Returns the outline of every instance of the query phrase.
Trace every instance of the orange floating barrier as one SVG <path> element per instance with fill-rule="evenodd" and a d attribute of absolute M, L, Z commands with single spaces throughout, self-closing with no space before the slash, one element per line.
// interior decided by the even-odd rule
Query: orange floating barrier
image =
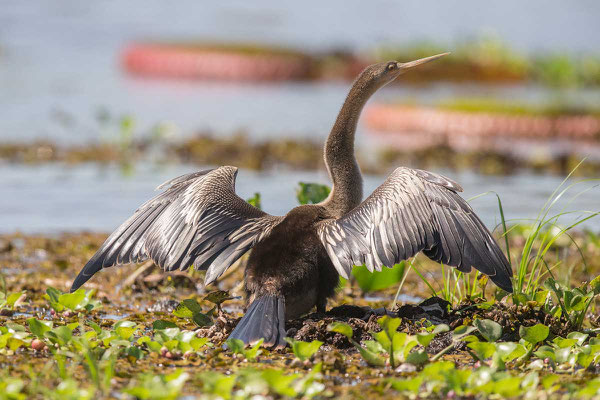
<path fill-rule="evenodd" d="M 277 81 L 305 79 L 309 76 L 311 63 L 310 58 L 299 53 L 265 49 L 254 49 L 247 47 L 219 46 L 200 46 L 177 44 L 134 44 L 126 47 L 122 54 L 122 63 L 128 72 L 136 75 L 185 79 L 227 80 L 234 81 Z"/>

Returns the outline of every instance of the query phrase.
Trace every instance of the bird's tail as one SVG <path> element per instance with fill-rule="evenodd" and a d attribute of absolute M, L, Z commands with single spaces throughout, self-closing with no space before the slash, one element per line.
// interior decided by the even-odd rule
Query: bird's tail
<path fill-rule="evenodd" d="M 282 347 L 286 345 L 285 337 L 286 333 L 285 328 L 285 303 L 283 297 L 275 296 L 262 296 L 254 300 L 248 308 L 246 313 L 237 325 L 229 337 L 241 340 L 247 344 L 251 344 L 262 338 L 264 339 L 263 345 L 267 347 Z"/>

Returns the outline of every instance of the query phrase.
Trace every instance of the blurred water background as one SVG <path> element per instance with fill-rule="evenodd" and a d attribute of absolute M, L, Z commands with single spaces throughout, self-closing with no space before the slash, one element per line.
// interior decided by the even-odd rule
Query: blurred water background
<path fill-rule="evenodd" d="M 324 139 L 350 86 L 346 81 L 271 83 L 226 83 L 220 82 L 148 80 L 125 75 L 119 64 L 119 55 L 125 45 L 136 40 L 204 40 L 228 42 L 246 41 L 287 46 L 305 51 L 364 50 L 389 43 L 402 44 L 425 40 L 448 45 L 450 52 L 455 42 L 480 35 L 493 35 L 520 52 L 555 51 L 571 54 L 598 52 L 600 3 L 593 1 L 505 1 L 486 4 L 476 1 L 337 1 L 274 2 L 120 1 L 84 2 L 76 0 L 60 1 L 0 2 L 0 142 L 29 142 L 38 138 L 65 144 L 103 140 L 98 120 L 105 114 L 134 116 L 139 132 L 148 132 L 158 123 L 169 122 L 172 136 L 185 137 L 204 130 L 227 136 L 242 130 L 254 139 L 283 137 Z M 139 165 L 133 174 L 122 174 L 117 167 L 49 165 L 32 166 L 0 164 L 0 231 L 51 232 L 86 230 L 111 231 L 154 192 L 150 190 L 166 179 L 198 168 L 184 165 Z M 502 197 L 508 218 L 532 218 L 563 178 L 525 173 L 496 178 L 469 172 L 441 171 L 462 183 L 466 198 L 492 189 Z M 534 85 L 512 85 L 436 83 L 422 87 L 396 85 L 376 94 L 379 99 L 403 97 L 425 101 L 461 96 L 489 96 L 540 103 L 555 95 L 555 89 Z M 265 210 L 281 215 L 294 205 L 294 188 L 298 180 L 328 183 L 324 172 L 281 171 L 258 172 L 242 171 L 238 177 L 238 190 L 243 197 L 261 191 Z M 579 87 L 562 90 L 561 96 L 575 103 L 600 105 L 600 89 Z M 473 205 L 490 227 L 499 221 L 496 198 L 488 196 L 475 200 Z M 566 206 L 578 210 L 599 209 L 599 190 L 592 187 Z M 378 144 L 361 125 L 357 136 L 362 151 Z M 369 176 L 366 180 L 366 194 L 382 182 L 384 176 Z M 598 229 L 596 221 L 587 225 Z"/>

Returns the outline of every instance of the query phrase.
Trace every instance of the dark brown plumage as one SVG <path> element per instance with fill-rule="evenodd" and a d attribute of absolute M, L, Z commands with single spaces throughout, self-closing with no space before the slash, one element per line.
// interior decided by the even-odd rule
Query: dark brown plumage
<path fill-rule="evenodd" d="M 249 343 L 264 337 L 266 345 L 285 345 L 285 319 L 296 318 L 316 306 L 318 311 L 324 311 L 328 298 L 332 297 L 340 275 L 348 277 L 353 265 L 365 265 L 371 270 L 389 267 L 422 251 L 432 259 L 468 272 L 473 267 L 488 275 L 501 288 L 512 292 L 510 264 L 487 229 L 470 207 L 456 192 L 463 191 L 458 184 L 440 175 L 410 168 L 398 168 L 362 203 L 362 177 L 354 153 L 354 137 L 358 119 L 364 105 L 372 94 L 410 68 L 443 56 L 439 55 L 403 64 L 396 61 L 371 65 L 363 71 L 354 83 L 342 107 L 325 145 L 324 157 L 333 185 L 330 195 L 321 204 L 297 206 L 283 217 L 272 216 L 248 204 L 234 193 L 237 168 L 228 166 L 186 175 L 167 182 L 168 189 L 143 205 L 109 237 L 76 278 L 71 289 L 75 290 L 102 268 L 150 259 L 165 270 L 186 269 L 191 265 L 206 270 L 205 285 L 210 284 L 247 251 L 252 248 L 245 273 L 245 288 L 249 306 L 245 315 L 230 336 Z"/>

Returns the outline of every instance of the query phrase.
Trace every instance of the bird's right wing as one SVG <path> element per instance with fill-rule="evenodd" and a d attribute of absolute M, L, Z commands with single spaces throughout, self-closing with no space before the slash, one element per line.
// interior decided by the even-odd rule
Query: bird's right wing
<path fill-rule="evenodd" d="M 197 268 L 207 270 L 205 284 L 211 283 L 255 244 L 269 234 L 271 230 L 283 218 L 272 216 L 249 204 L 235 194 L 235 180 L 238 168 L 225 166 L 178 177 L 161 185 L 158 189 L 169 186 L 165 191 L 145 203 L 109 237 L 83 268 L 73 283 L 71 291 L 75 290 L 102 268 L 151 259 L 164 270 L 184 270 L 193 265 Z"/>
<path fill-rule="evenodd" d="M 445 177 L 425 171 L 407 168 L 398 168 L 370 196 L 354 209 L 339 219 L 323 220 L 318 229 L 319 236 L 335 267 L 343 277 L 348 278 L 353 265 L 366 265 L 369 270 L 380 270 L 383 265 L 389 267 L 422 251 L 431 259 L 455 267 L 464 272 L 468 272 L 474 267 L 488 276 L 502 289 L 512 291 L 512 271 L 508 261 L 488 230 L 466 201 L 455 192 L 462 191 L 459 185 Z"/>

